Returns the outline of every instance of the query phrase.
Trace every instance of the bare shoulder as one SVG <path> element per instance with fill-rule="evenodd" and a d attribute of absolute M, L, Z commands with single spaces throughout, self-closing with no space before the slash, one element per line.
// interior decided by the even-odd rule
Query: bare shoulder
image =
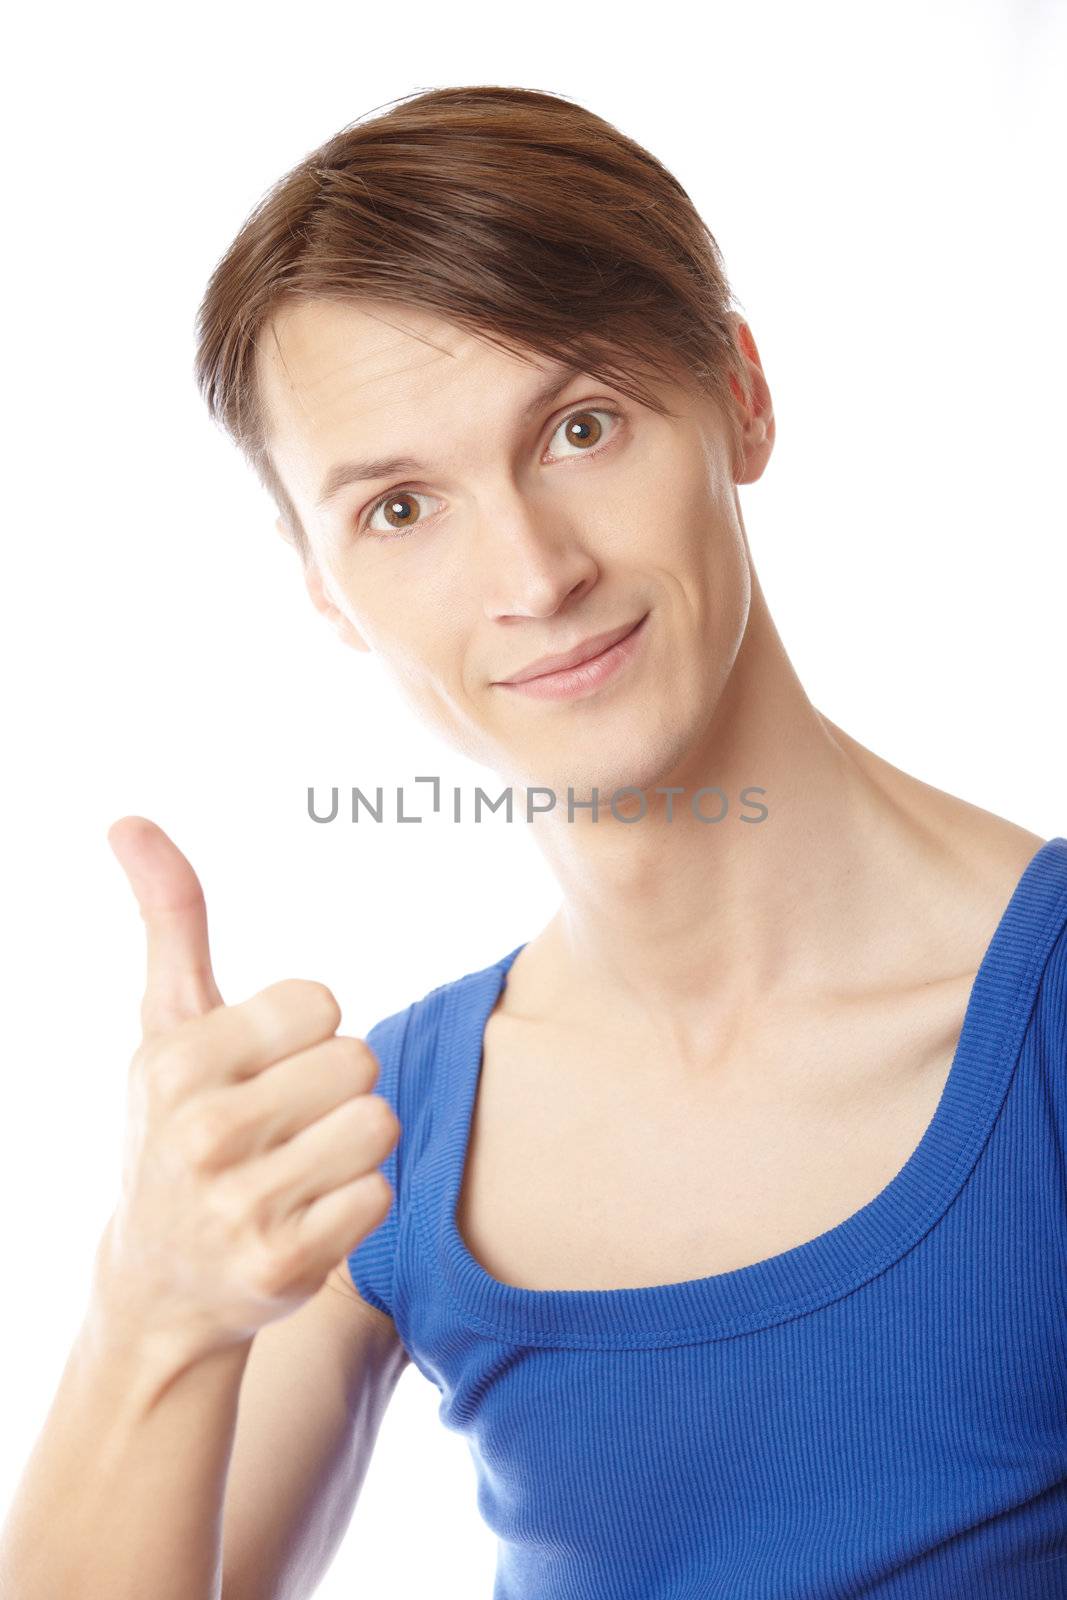
<path fill-rule="evenodd" d="M 949 827 L 939 826 L 932 836 L 937 840 L 936 863 L 931 871 L 929 858 L 922 869 L 926 884 L 919 897 L 925 908 L 922 934 L 916 938 L 917 960 L 923 988 L 935 972 L 957 975 L 947 979 L 950 990 L 953 982 L 968 988 L 1027 868 L 1047 840 L 1034 832 L 961 801 Z"/>
<path fill-rule="evenodd" d="M 988 894 L 994 902 L 1005 902 L 1036 853 L 1048 842 L 1045 838 L 1003 818 L 981 811 L 979 824 L 967 835 L 963 856 L 971 873 L 977 894 Z"/>

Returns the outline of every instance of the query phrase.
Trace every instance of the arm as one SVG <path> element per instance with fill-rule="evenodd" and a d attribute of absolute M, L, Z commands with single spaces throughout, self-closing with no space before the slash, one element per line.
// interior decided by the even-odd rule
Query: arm
<path fill-rule="evenodd" d="M 252 1340 L 185 1363 L 172 1349 L 152 1348 L 123 1331 L 120 1316 L 95 1297 L 68 1360 L 53 1404 L 24 1472 L 0 1539 L 0 1594 L 24 1600 L 51 1600 L 76 1593 L 80 1600 L 135 1600 L 292 1600 L 309 1595 L 328 1566 L 350 1519 L 389 1397 L 407 1359 L 390 1320 L 364 1302 L 338 1267 L 316 1293 L 289 1316 L 261 1328 Z"/>
<path fill-rule="evenodd" d="M 303 1600 L 312 1594 L 331 1563 L 349 1525 L 388 1402 L 409 1358 L 391 1320 L 359 1296 L 345 1267 L 334 1268 L 316 1296 L 292 1316 L 263 1329 L 256 1335 L 241 1392 L 236 1439 L 225 1497 L 222 1600 Z"/>

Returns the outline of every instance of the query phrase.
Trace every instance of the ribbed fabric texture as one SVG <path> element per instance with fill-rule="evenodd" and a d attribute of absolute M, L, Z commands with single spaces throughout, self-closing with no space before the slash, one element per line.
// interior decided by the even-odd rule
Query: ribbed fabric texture
<path fill-rule="evenodd" d="M 642 1288 L 538 1291 L 509 1286 L 489 1275 L 466 1249 L 455 1223 L 487 1020 L 521 945 L 491 966 L 445 984 L 374 1026 L 366 1037 L 382 1063 L 375 1091 L 389 1100 L 404 1130 L 382 1168 L 395 1190 L 391 1212 L 348 1258 L 359 1293 L 392 1317 L 415 1366 L 440 1390 L 439 1418 L 467 1438 L 476 1472 L 478 1509 L 500 1542 L 493 1600 L 842 1600 L 865 1596 L 934 1600 L 1046 1600 L 1067 1596 L 1067 837 L 1051 838 L 1030 858 L 984 954 L 940 1102 L 917 1147 L 886 1188 L 838 1226 L 782 1254 L 712 1277 Z"/>

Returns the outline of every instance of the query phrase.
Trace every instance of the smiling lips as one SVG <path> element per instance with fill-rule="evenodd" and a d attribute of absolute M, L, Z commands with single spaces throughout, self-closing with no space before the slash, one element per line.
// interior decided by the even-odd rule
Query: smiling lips
<path fill-rule="evenodd" d="M 637 621 L 589 638 L 568 652 L 542 657 L 511 678 L 497 681 L 496 685 L 537 698 L 555 699 L 576 697 L 591 693 L 618 670 L 636 651 L 647 613 Z"/>
<path fill-rule="evenodd" d="M 576 666 L 594 658 L 633 630 L 636 623 L 627 623 L 618 628 L 589 637 L 577 646 L 566 652 L 541 657 L 519 672 L 508 678 L 497 682 L 510 684 L 524 682 L 534 677 Z"/>

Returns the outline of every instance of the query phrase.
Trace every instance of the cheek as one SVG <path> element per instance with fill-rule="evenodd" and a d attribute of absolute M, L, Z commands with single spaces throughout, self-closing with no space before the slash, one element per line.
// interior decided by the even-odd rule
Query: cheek
<path fill-rule="evenodd" d="M 709 464 L 690 461 L 679 465 L 678 473 L 647 506 L 643 546 L 651 563 L 701 636 L 721 640 L 726 651 L 743 630 L 750 599 L 750 582 L 747 555 L 731 491 L 724 493 Z"/>
<path fill-rule="evenodd" d="M 464 565 L 457 557 L 457 543 L 448 530 L 428 530 L 423 534 L 417 530 L 398 538 L 395 549 L 381 544 L 360 551 L 350 564 L 349 578 L 350 592 L 358 592 L 362 608 L 387 637 L 415 639 L 440 631 L 440 618 L 456 615 L 465 597 L 469 603 L 470 585 L 464 583 Z"/>
<path fill-rule="evenodd" d="M 386 658 L 406 656 L 416 649 L 418 640 L 426 631 L 426 621 L 440 605 L 432 586 L 425 582 L 423 575 L 414 575 L 401 564 L 400 552 L 374 550 L 350 555 L 332 566 L 330 574 L 331 585 L 338 603 L 375 652 Z"/>
<path fill-rule="evenodd" d="M 456 628 L 457 608 L 433 604 L 424 607 L 421 594 L 417 609 L 400 601 L 388 622 L 383 620 L 379 633 L 381 655 L 411 697 L 425 705 L 449 704 L 464 693 L 464 643 Z"/>
<path fill-rule="evenodd" d="M 625 484 L 625 504 L 637 528 L 659 530 L 664 538 L 683 544 L 723 520 L 730 502 L 729 488 L 721 480 L 717 457 L 692 443 L 690 448 L 650 452 Z"/>

